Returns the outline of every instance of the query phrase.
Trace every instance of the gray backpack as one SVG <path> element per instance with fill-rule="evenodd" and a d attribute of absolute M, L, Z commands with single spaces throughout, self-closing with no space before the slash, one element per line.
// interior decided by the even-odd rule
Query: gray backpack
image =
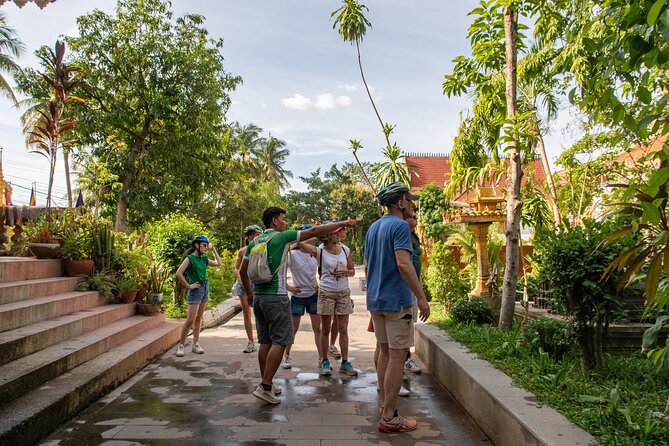
<path fill-rule="evenodd" d="M 270 270 L 268 255 L 268 244 L 270 241 L 278 232 L 273 232 L 265 237 L 261 234 L 254 239 L 254 245 L 249 254 L 248 259 L 248 266 L 247 273 L 250 280 L 253 284 L 262 284 L 271 282 L 274 276 L 282 267 L 285 261 L 286 256 L 283 257 L 279 265 L 274 273 Z"/>

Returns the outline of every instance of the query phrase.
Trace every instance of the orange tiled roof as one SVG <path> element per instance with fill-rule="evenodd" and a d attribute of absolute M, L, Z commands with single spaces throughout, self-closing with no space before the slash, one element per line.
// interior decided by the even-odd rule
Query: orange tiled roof
<path fill-rule="evenodd" d="M 412 190 L 417 190 L 429 184 L 434 183 L 439 187 L 443 187 L 445 182 L 451 179 L 451 163 L 448 155 L 441 153 L 408 153 L 405 158 L 409 171 Z M 540 183 L 544 183 L 546 175 L 540 159 L 536 158 L 531 164 L 523 167 L 524 175 L 522 181 L 523 186 L 526 183 L 528 170 L 533 170 L 535 179 Z M 460 201 L 464 202 L 475 196 L 473 190 L 466 190 L 456 197 L 454 201 Z M 493 186 L 488 181 L 484 186 L 493 187 L 499 189 L 504 187 L 506 182 L 506 175 L 502 174 L 499 183 Z"/>
<path fill-rule="evenodd" d="M 57 0 L 13 0 L 16 5 L 20 8 L 21 8 L 27 3 L 31 1 L 35 3 L 41 9 L 45 8 L 49 3 L 53 3 Z M 6 2 L 11 1 L 9 0 L 0 0 L 0 7 Z"/>

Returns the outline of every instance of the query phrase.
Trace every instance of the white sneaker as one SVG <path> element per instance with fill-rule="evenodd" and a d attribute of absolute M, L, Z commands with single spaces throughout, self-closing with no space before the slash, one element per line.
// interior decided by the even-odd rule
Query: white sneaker
<path fill-rule="evenodd" d="M 288 355 L 284 355 L 280 364 L 282 368 L 286 369 L 290 369 L 292 366 L 290 361 L 290 357 Z"/>
<path fill-rule="evenodd" d="M 177 345 L 176 352 L 176 356 L 179 357 L 183 357 L 185 353 L 184 350 L 184 345 L 180 343 Z"/>
<path fill-rule="evenodd" d="M 409 390 L 403 386 L 402 384 L 398 393 L 398 396 L 409 396 L 410 392 L 410 390 Z M 380 392 L 380 389 L 377 385 L 377 392 Z"/>
<path fill-rule="evenodd" d="M 271 391 L 273 395 L 277 396 L 281 394 L 282 392 L 282 388 L 273 384 L 272 385 L 272 389 Z"/>
<path fill-rule="evenodd" d="M 255 351 L 256 349 L 256 347 L 253 341 L 249 340 L 246 346 L 243 351 L 245 353 L 250 353 Z"/>
<path fill-rule="evenodd" d="M 204 351 L 199 344 L 200 343 L 194 343 L 192 347 L 192 352 L 198 354 L 203 354 L 204 352 Z"/>
<path fill-rule="evenodd" d="M 328 354 L 335 359 L 341 359 L 341 354 L 335 345 L 332 345 L 328 347 Z"/>
<path fill-rule="evenodd" d="M 412 358 L 408 358 L 404 365 L 404 369 L 411 372 L 415 374 L 418 374 L 422 372 L 422 371 L 415 363 Z"/>
<path fill-rule="evenodd" d="M 270 391 L 265 391 L 262 386 L 260 383 L 253 393 L 253 396 L 270 404 L 278 404 L 282 401 L 278 398 L 277 398 L 273 392 L 274 388 Z"/>

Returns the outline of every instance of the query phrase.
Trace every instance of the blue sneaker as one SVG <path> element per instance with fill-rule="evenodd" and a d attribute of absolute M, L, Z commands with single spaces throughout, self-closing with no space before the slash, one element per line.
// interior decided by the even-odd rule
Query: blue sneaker
<path fill-rule="evenodd" d="M 322 363 L 321 370 L 321 375 L 327 376 L 331 375 L 332 371 L 329 360 L 328 359 L 324 359 Z"/>
<path fill-rule="evenodd" d="M 359 372 L 355 369 L 354 369 L 350 362 L 347 360 L 343 360 L 339 370 L 340 373 L 344 373 L 350 376 L 357 376 Z"/>

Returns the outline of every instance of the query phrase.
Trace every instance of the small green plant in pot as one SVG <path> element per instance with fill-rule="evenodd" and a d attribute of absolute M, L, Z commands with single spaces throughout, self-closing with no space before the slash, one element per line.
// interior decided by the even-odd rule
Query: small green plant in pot
<path fill-rule="evenodd" d="M 43 259 L 50 258 L 56 258 L 60 256 L 61 244 L 62 239 L 48 219 L 44 218 L 38 222 L 27 222 L 23 227 L 25 236 L 29 239 L 29 248 L 37 258 Z"/>
<path fill-rule="evenodd" d="M 111 303 L 115 301 L 114 297 L 114 293 L 116 290 L 116 286 L 114 282 L 110 277 L 107 271 L 99 271 L 85 278 L 77 287 L 77 291 L 97 291 L 107 302 Z"/>
<path fill-rule="evenodd" d="M 169 270 L 166 264 L 158 262 L 154 262 L 149 269 L 149 293 L 147 298 L 152 302 L 157 303 L 162 302 L 162 297 L 170 276 Z"/>
<path fill-rule="evenodd" d="M 88 275 L 93 271 L 95 264 L 92 255 L 92 240 L 90 231 L 81 229 L 64 235 L 61 250 L 61 256 L 65 261 L 65 269 L 68 275 L 74 277 L 83 277 Z"/>
<path fill-rule="evenodd" d="M 115 281 L 115 285 L 118 293 L 119 299 L 122 303 L 131 303 L 135 301 L 138 289 L 140 285 L 138 277 L 128 276 L 117 276 Z"/>

